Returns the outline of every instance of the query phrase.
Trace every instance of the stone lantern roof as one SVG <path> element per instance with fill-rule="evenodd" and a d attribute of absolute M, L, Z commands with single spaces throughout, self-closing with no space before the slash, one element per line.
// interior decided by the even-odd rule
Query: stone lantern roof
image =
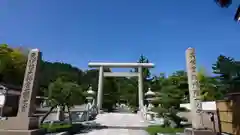
<path fill-rule="evenodd" d="M 151 91 L 151 88 L 148 88 L 148 90 L 145 94 L 145 96 L 154 96 L 155 94 L 155 92 Z"/>
<path fill-rule="evenodd" d="M 87 92 L 87 94 L 95 95 L 94 94 L 96 93 L 92 90 L 92 86 L 90 86 Z"/>

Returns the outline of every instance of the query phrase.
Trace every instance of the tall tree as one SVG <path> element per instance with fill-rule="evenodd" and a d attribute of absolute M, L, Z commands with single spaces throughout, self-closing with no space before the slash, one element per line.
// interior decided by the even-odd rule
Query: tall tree
<path fill-rule="evenodd" d="M 218 80 L 217 82 L 216 78 L 212 77 L 207 75 L 206 70 L 204 68 L 200 68 L 200 69 L 197 74 L 200 85 L 201 95 L 203 101 L 211 101 L 219 99 L 222 99 L 222 94 L 219 90 L 217 86 L 218 86 Z"/>
<path fill-rule="evenodd" d="M 2 83 L 6 83 L 15 85 L 20 86 L 22 83 L 25 70 L 26 63 L 27 61 L 27 57 L 21 52 L 18 49 L 12 48 L 5 44 L 1 44 L 0 47 L 0 80 Z M 14 75 L 14 80 L 13 78 Z"/>
<path fill-rule="evenodd" d="M 182 91 L 181 93 L 183 97 L 182 98 L 183 102 L 189 102 L 189 93 L 188 82 L 187 73 L 185 71 L 181 70 L 174 72 L 171 76 L 167 77 L 173 82 L 171 83 L 177 87 L 177 89 L 178 89 Z"/>
<path fill-rule="evenodd" d="M 161 86 L 160 95 L 157 95 L 160 97 L 157 103 L 160 103 L 161 106 L 154 109 L 154 110 L 158 112 L 160 116 L 164 117 L 166 121 L 168 121 L 167 123 L 169 123 L 169 121 L 174 121 L 176 125 L 176 126 L 180 126 L 181 118 L 177 116 L 177 112 L 178 112 L 180 108 L 179 103 L 182 103 L 184 99 L 185 91 L 182 91 L 180 88 L 180 82 L 181 82 L 177 75 L 176 75 L 178 72 L 167 78 L 161 79 L 161 83 L 160 81 Z"/>
<path fill-rule="evenodd" d="M 147 80 L 151 77 L 151 73 L 149 69 L 147 68 L 143 68 L 143 76 L 144 80 Z M 149 61 L 147 57 L 143 55 L 141 55 L 137 63 L 149 63 Z M 134 71 L 137 72 L 138 72 L 138 68 L 135 68 Z"/>
<path fill-rule="evenodd" d="M 219 84 L 217 87 L 221 90 L 223 94 L 225 94 L 229 92 L 239 92 L 240 86 L 240 63 L 239 61 L 235 61 L 233 58 L 224 56 L 225 55 L 220 55 L 217 60 L 215 64 L 213 64 L 213 68 L 212 66 L 213 71 L 217 76 L 216 75 L 217 80 L 218 78 Z"/>
<path fill-rule="evenodd" d="M 81 104 L 85 103 L 82 101 L 84 101 L 83 92 L 80 86 L 76 84 L 77 83 L 63 81 L 61 78 L 58 78 L 57 80 L 49 84 L 48 90 L 44 92 L 46 93 L 45 94 L 48 98 L 48 103 L 50 104 L 51 108 L 44 116 L 41 121 L 42 124 L 43 122 L 47 116 L 51 113 L 52 110 L 58 106 L 62 107 L 63 109 L 62 111 L 66 111 L 65 110 L 64 108 L 67 107 L 68 111 L 69 111 L 69 108 L 73 106 L 74 105 Z M 69 117 L 70 122 L 71 124 L 71 117 L 70 117 Z M 67 113 L 69 113 L 69 116 L 70 116 L 70 112 Z"/>

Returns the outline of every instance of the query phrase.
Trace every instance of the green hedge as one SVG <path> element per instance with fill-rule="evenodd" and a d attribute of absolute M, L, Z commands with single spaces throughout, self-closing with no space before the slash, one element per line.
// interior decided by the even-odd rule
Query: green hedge
<path fill-rule="evenodd" d="M 73 125 L 67 124 L 55 123 L 53 124 L 42 124 L 41 127 L 42 129 L 46 129 L 44 130 L 49 133 L 58 132 L 68 131 L 71 130 L 72 126 Z"/>
<path fill-rule="evenodd" d="M 182 128 L 174 128 L 168 127 L 154 126 L 150 126 L 145 130 L 151 135 L 156 135 L 156 133 L 173 133 L 182 132 L 185 130 Z"/>
<path fill-rule="evenodd" d="M 84 129 L 84 126 L 81 124 L 72 124 L 72 125 L 65 123 L 55 123 L 50 126 L 49 122 L 48 124 L 43 124 L 42 123 L 41 128 L 45 130 L 46 133 L 54 133 L 67 131 L 72 134 L 78 133 L 79 132 Z"/>

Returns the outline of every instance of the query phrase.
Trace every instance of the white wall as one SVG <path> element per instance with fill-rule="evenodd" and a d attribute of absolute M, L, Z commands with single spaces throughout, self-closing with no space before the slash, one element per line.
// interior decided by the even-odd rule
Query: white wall
<path fill-rule="evenodd" d="M 202 102 L 202 109 L 205 110 L 216 110 L 216 102 L 214 101 L 209 101 L 207 102 Z M 180 104 L 180 107 L 185 108 L 189 110 L 191 110 L 190 104 L 188 103 L 184 103 L 186 104 Z"/>

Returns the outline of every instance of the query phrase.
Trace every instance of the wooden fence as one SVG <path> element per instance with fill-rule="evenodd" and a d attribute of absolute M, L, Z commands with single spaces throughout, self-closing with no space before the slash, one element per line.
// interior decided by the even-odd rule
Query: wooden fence
<path fill-rule="evenodd" d="M 233 135 L 240 135 L 240 94 L 233 94 L 235 95 L 231 95 L 231 99 L 229 100 L 224 100 L 218 101 L 216 102 L 217 112 L 219 124 L 219 131 L 223 133 L 227 133 Z"/>

